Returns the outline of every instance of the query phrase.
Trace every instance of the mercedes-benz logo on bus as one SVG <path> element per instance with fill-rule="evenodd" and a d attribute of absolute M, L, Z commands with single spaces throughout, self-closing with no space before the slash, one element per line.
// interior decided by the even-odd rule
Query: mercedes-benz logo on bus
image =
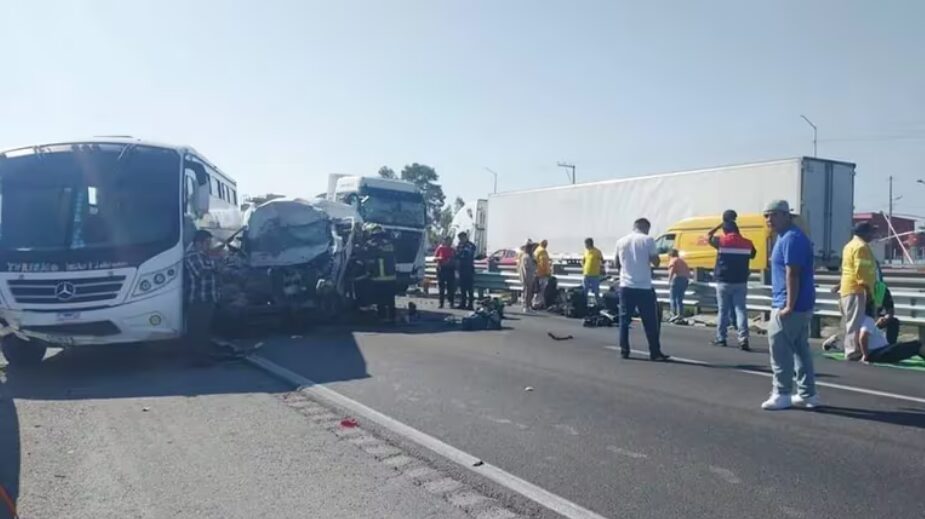
<path fill-rule="evenodd" d="M 68 282 L 62 282 L 57 284 L 55 288 L 55 295 L 58 300 L 62 301 L 66 301 L 70 299 L 74 296 L 76 292 L 76 288 L 72 283 Z"/>

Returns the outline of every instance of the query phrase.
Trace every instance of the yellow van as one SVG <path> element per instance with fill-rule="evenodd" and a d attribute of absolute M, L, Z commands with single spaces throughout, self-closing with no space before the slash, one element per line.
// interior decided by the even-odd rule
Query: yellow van
<path fill-rule="evenodd" d="M 674 224 L 656 240 L 657 249 L 660 255 L 662 265 L 666 267 L 669 259 L 667 255 L 671 249 L 677 249 L 690 268 L 714 268 L 717 252 L 708 242 L 707 233 L 722 221 L 721 215 L 687 218 Z M 742 235 L 753 242 L 757 253 L 750 263 L 750 270 L 764 270 L 768 264 L 769 254 L 774 242 L 774 235 L 768 227 L 762 214 L 740 214 L 737 219 L 737 224 Z M 794 222 L 806 232 L 805 225 L 797 215 Z"/>

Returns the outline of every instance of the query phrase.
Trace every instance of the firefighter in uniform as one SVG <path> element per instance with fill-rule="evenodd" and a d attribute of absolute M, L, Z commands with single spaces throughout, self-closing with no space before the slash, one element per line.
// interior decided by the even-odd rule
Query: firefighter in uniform
<path fill-rule="evenodd" d="M 395 250 L 394 245 L 380 225 L 369 224 L 364 228 L 366 239 L 359 251 L 362 270 L 355 280 L 357 294 L 363 306 L 371 304 L 375 304 L 380 318 L 386 318 L 390 321 L 394 322 L 396 318 L 396 292 L 397 284 Z"/>

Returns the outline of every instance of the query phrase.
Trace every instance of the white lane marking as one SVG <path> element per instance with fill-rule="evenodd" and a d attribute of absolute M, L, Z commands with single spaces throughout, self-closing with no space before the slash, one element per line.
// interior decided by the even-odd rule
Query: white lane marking
<path fill-rule="evenodd" d="M 721 467 L 710 465 L 709 468 L 710 472 L 711 472 L 718 476 L 727 482 L 731 484 L 737 484 L 741 483 L 741 479 L 736 476 L 734 472 L 728 469 Z"/>
<path fill-rule="evenodd" d="M 689 359 L 672 355 L 670 359 L 681 362 L 699 365 L 709 365 L 709 363 L 693 359 Z M 650 352 L 639 350 L 631 349 L 630 351 L 634 353 L 648 357 Z M 620 351 L 620 348 L 616 346 L 604 346 L 604 348 L 609 350 Z"/>
<path fill-rule="evenodd" d="M 818 386 L 825 387 L 863 394 L 925 404 L 925 398 L 918 397 L 871 389 L 821 381 L 817 380 L 815 384 Z M 672 359 L 680 362 L 706 366 L 722 367 L 723 366 L 711 363 L 672 355 Z M 769 378 L 773 376 L 771 373 L 747 369 L 735 368 L 735 371 L 753 375 L 763 376 Z M 632 353 L 648 356 L 648 351 L 630 349 Z M 614 346 L 605 346 L 604 349 L 619 351 L 621 348 Z"/>
<path fill-rule="evenodd" d="M 525 497 L 558 514 L 569 519 L 606 519 L 600 515 L 486 462 L 482 462 L 479 466 L 474 466 L 481 460 L 440 440 L 347 397 L 329 388 L 317 384 L 311 380 L 263 358 L 255 355 L 246 357 L 249 362 L 270 373 L 299 387 L 301 391 L 308 393 L 326 403 L 347 409 L 356 416 L 372 421 L 394 433 L 406 438 L 465 468 Z"/>
<path fill-rule="evenodd" d="M 610 445 L 605 448 L 609 451 L 619 455 L 628 457 L 634 459 L 645 459 L 649 457 L 646 454 L 632 451 L 611 445 Z"/>
<path fill-rule="evenodd" d="M 864 394 L 913 402 L 921 404 L 925 404 L 925 398 L 882 391 L 834 383 L 815 381 L 815 385 L 825 387 Z M 759 375 L 771 378 L 773 374 L 758 371 L 742 369 L 741 372 L 755 375 Z"/>

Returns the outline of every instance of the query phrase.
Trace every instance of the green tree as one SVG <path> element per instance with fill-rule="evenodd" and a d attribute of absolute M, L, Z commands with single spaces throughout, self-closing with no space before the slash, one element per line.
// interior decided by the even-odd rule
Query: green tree
<path fill-rule="evenodd" d="M 457 214 L 465 205 L 464 200 L 457 196 L 452 205 L 448 204 L 440 210 L 439 216 L 430 227 L 428 235 L 431 243 L 435 244 L 445 237 L 454 237 L 459 230 L 453 226 L 453 220 Z"/>
<path fill-rule="evenodd" d="M 387 166 L 382 166 L 378 171 L 378 175 L 382 178 L 391 179 L 395 179 L 396 177 L 395 171 Z"/>
<path fill-rule="evenodd" d="M 428 221 L 432 223 L 439 222 L 446 198 L 439 183 L 439 176 L 433 167 L 416 163 L 410 165 L 406 165 L 401 172 L 401 179 L 415 184 L 422 192 L 427 209 Z"/>

